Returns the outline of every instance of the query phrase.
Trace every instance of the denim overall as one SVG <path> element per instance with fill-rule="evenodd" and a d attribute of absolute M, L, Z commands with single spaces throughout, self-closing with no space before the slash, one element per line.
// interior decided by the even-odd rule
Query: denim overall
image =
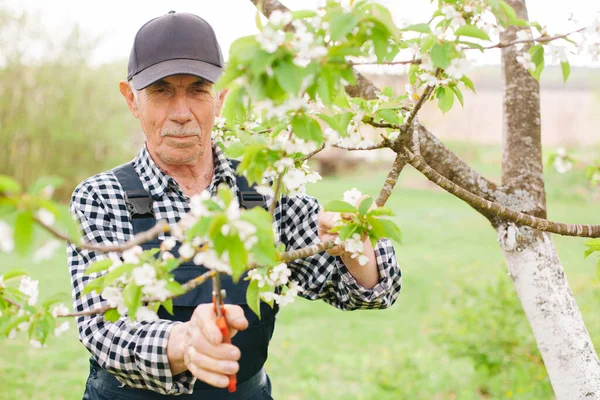
<path fill-rule="evenodd" d="M 216 388 L 199 380 L 195 382 L 193 394 L 187 395 L 164 395 L 148 390 L 123 387 L 110 373 L 99 366 L 93 355 L 90 359 L 90 371 L 83 399 L 88 400 L 152 400 L 157 399 L 222 400 L 235 399 L 260 400 L 271 399 L 271 383 L 263 368 L 267 358 L 268 345 L 274 331 L 275 319 L 278 310 L 277 305 L 273 309 L 261 301 L 261 320 L 252 312 L 246 302 L 246 292 L 249 282 L 242 279 L 235 285 L 230 276 L 223 275 L 221 279 L 223 288 L 227 294 L 225 302 L 229 304 L 236 304 L 242 307 L 250 325 L 246 330 L 238 332 L 232 339 L 232 343 L 241 350 L 240 368 L 237 375 L 237 391 L 229 394 L 227 389 Z M 150 229 L 156 222 L 152 209 L 152 198 L 145 190 L 132 164 L 128 163 L 113 170 L 126 194 L 125 198 L 133 227 L 134 234 Z M 189 321 L 195 308 L 200 304 L 212 302 L 212 284 L 206 283 L 183 295 L 173 299 L 173 316 L 161 307 L 158 312 L 159 318 L 176 321 Z M 264 198 L 249 186 L 246 178 L 238 176 L 236 181 L 238 188 L 238 202 L 243 209 L 258 206 L 266 207 Z M 184 283 L 206 272 L 206 268 L 187 262 L 172 271 L 177 282 Z M 144 250 L 159 247 L 161 242 L 157 239 L 142 245 Z M 171 253 L 178 256 L 176 247 Z M 231 161 L 235 170 L 237 161 Z"/>

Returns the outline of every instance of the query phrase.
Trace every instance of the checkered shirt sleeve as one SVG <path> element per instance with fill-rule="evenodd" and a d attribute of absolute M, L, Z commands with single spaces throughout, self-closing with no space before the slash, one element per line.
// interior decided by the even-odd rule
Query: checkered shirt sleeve
<path fill-rule="evenodd" d="M 172 375 L 166 352 L 167 343 L 170 331 L 177 322 L 162 320 L 154 322 L 131 322 L 126 315 L 114 323 L 106 322 L 103 315 L 78 317 L 77 324 L 80 340 L 96 359 L 100 367 L 110 372 L 121 384 L 131 387 L 146 389 L 167 395 L 192 393 L 196 378 L 187 372 L 174 376 Z M 115 210 L 104 199 L 110 199 L 113 203 L 122 198 L 119 185 L 114 176 L 105 174 L 86 180 L 75 189 L 71 203 L 71 214 L 80 222 L 85 242 L 109 245 L 126 241 L 122 232 L 126 231 L 126 227 L 113 228 L 123 222 L 122 218 L 115 217 Z M 102 307 L 107 303 L 99 294 L 92 292 L 82 296 L 81 294 L 87 282 L 100 274 L 84 275 L 85 269 L 92 263 L 105 257 L 101 254 L 68 246 L 68 259 L 70 270 L 75 311 L 82 312 Z"/>
<path fill-rule="evenodd" d="M 289 267 L 292 271 L 291 279 L 296 281 L 303 288 L 299 295 L 310 300 L 320 299 L 342 310 L 369 309 L 381 309 L 389 307 L 394 303 L 399 294 L 401 287 L 401 272 L 397 263 L 394 249 L 389 239 L 380 239 L 374 249 L 380 278 L 378 284 L 369 290 L 357 283 L 339 257 L 332 256 L 325 252 L 292 262 Z M 291 197 L 283 196 L 278 211 L 280 215 L 282 227 L 281 232 L 281 239 L 288 250 L 294 250 L 319 243 L 318 228 L 318 213 L 321 207 L 315 198 L 308 196 Z"/>

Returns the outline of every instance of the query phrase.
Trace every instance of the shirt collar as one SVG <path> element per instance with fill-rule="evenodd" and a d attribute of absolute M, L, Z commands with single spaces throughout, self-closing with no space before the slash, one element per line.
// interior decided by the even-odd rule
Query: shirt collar
<path fill-rule="evenodd" d="M 158 200 L 170 188 L 178 191 L 181 196 L 186 197 L 181 189 L 175 180 L 159 168 L 150 155 L 145 144 L 139 154 L 133 161 L 134 167 L 140 178 L 145 190 L 149 192 L 153 199 Z M 236 185 L 236 175 L 230 163 L 219 146 L 213 143 L 213 160 L 214 168 L 213 179 L 207 189 L 214 194 L 217 188 L 220 183 L 225 183 L 234 189 Z"/>

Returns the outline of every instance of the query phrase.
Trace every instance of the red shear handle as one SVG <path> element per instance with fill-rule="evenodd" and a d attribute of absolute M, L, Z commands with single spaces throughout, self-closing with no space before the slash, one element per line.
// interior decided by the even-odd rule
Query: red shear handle
<path fill-rule="evenodd" d="M 223 339 L 223 343 L 231 343 L 230 331 L 226 321 L 225 312 L 225 307 L 221 307 L 221 314 L 223 315 L 217 318 L 216 323 L 222 334 Z M 228 391 L 231 393 L 236 391 L 237 379 L 236 375 L 229 375 L 229 380 Z"/>

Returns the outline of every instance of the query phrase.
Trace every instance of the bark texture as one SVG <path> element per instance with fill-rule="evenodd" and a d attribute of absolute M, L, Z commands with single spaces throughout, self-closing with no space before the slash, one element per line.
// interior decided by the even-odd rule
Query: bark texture
<path fill-rule="evenodd" d="M 600 363 L 578 307 L 569 286 L 554 245 L 549 234 L 505 222 L 496 225 L 509 272 L 513 280 L 523 308 L 531 326 L 557 398 L 561 400 L 600 399 Z M 516 61 L 517 51 L 513 45 L 502 49 L 502 63 L 504 83 L 503 172 L 502 182 L 504 197 L 496 200 L 514 209 L 542 218 L 546 218 L 546 204 L 541 151 L 541 129 L 539 83 Z M 525 0 L 507 0 L 521 19 L 528 19 Z M 516 28 L 511 28 L 502 34 L 501 41 L 508 42 L 516 38 Z"/>

